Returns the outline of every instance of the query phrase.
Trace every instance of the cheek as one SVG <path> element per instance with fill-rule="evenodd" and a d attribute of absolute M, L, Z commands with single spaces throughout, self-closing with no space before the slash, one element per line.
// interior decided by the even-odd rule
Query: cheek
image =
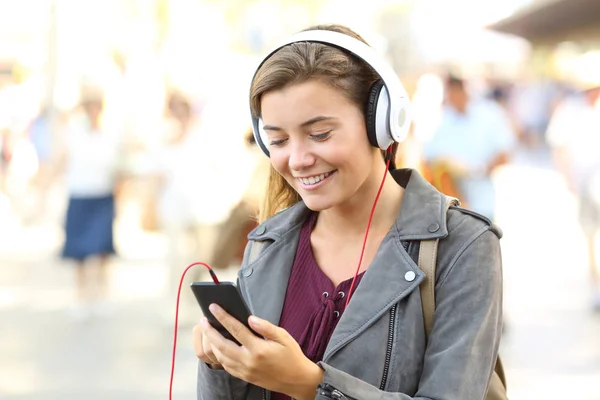
<path fill-rule="evenodd" d="M 280 148 L 276 150 L 271 150 L 270 161 L 272 166 L 276 171 L 285 176 L 288 170 L 289 170 L 288 166 L 288 162 L 289 158 Z"/>
<path fill-rule="evenodd" d="M 354 171 L 360 171 L 360 173 L 368 171 L 373 163 L 373 154 L 377 151 L 369 144 L 367 140 L 356 140 L 352 143 L 344 144 L 342 149 L 331 152 L 331 156 L 330 159 L 343 164 Z"/>

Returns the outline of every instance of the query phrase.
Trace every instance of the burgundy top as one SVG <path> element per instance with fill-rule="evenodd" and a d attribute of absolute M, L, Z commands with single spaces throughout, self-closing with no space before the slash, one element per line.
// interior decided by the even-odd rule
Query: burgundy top
<path fill-rule="evenodd" d="M 345 309 L 346 295 L 350 288 L 352 279 L 341 282 L 336 288 L 319 267 L 313 255 L 310 238 L 318 213 L 313 213 L 306 221 L 301 230 L 298 246 L 288 285 L 279 325 L 283 328 L 298 342 L 306 357 L 315 362 L 321 361 L 325 352 L 326 347 L 339 320 Z M 278 393 L 273 393 L 271 399 L 276 400 L 290 400 L 288 396 Z M 358 275 L 355 286 L 355 291 L 364 273 Z"/>

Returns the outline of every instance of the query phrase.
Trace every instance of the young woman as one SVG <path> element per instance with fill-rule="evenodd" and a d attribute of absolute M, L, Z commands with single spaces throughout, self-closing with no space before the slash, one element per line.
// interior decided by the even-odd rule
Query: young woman
<path fill-rule="evenodd" d="M 65 152 L 62 156 L 62 163 L 66 172 L 66 179 L 69 198 L 65 224 L 65 241 L 62 253 L 63 258 L 75 261 L 77 296 L 78 303 L 74 305 L 73 310 L 75 316 L 83 318 L 89 316 L 90 311 L 106 311 L 109 286 L 109 257 L 115 253 L 113 238 L 113 223 L 115 215 L 115 202 L 114 195 L 117 184 L 119 160 L 122 146 L 121 131 L 103 120 L 104 96 L 102 90 L 86 88 L 83 92 L 80 109 L 69 122 Z M 91 264 L 92 258 L 97 258 L 97 263 Z"/>
<path fill-rule="evenodd" d="M 394 123 L 406 130 L 407 122 L 402 117 L 397 78 L 383 72 L 382 59 L 366 61 L 342 43 L 357 49 L 366 47 L 361 37 L 342 26 L 318 26 L 309 30 L 315 36 L 332 34 L 340 43 L 332 45 L 324 41 L 299 39 L 276 50 L 265 59 L 254 76 L 250 92 L 251 105 L 257 141 L 270 157 L 271 172 L 260 224 L 249 236 L 250 240 L 239 276 L 239 288 L 253 314 L 248 323 L 261 339 L 214 304 L 210 309 L 242 346 L 225 339 L 204 319 L 194 329 L 194 347 L 199 360 L 198 399 L 432 399 L 483 400 L 496 360 L 501 332 L 501 261 L 498 232 L 485 218 L 455 207 L 446 212 L 444 195 L 435 190 L 416 171 L 396 169 L 392 158 L 402 137 Z M 430 336 L 426 336 L 419 285 L 425 276 L 416 265 L 420 240 L 439 238 L 435 286 L 436 300 L 435 319 Z M 389 107 L 377 99 L 382 83 L 390 97 Z M 258 242 L 264 243 L 257 258 L 251 248 Z M 381 107 L 385 108 L 383 129 L 380 121 Z M 381 130 L 388 133 L 390 140 L 386 143 Z M 377 203 L 370 221 L 372 206 L 377 197 Z M 363 244 L 369 220 L 368 240 Z"/>

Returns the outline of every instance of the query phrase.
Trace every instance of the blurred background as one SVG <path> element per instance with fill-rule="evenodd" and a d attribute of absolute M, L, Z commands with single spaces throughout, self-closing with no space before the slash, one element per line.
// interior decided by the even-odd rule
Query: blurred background
<path fill-rule="evenodd" d="M 211 261 L 222 281 L 234 278 L 264 183 L 265 160 L 248 139 L 247 87 L 259 57 L 285 36 L 317 23 L 341 23 L 357 31 L 392 63 L 414 101 L 415 121 L 409 139 L 400 147 L 398 163 L 421 170 L 433 184 L 462 198 L 465 205 L 493 219 L 503 230 L 505 326 L 502 349 L 511 399 L 600 399 L 600 302 L 597 231 L 600 226 L 600 101 L 600 2 L 594 0 L 331 0 L 0 0 L 0 387 L 0 399 L 162 399 L 168 394 L 176 292 L 183 269 L 192 261 Z M 184 285 L 174 389 L 175 398 L 195 398 L 196 360 L 191 349 L 191 327 L 200 317 L 200 311 Z M 85 238 L 81 230 L 85 221 L 93 221 L 99 233 Z M 189 272 L 188 281 L 207 278 L 198 268 Z"/>

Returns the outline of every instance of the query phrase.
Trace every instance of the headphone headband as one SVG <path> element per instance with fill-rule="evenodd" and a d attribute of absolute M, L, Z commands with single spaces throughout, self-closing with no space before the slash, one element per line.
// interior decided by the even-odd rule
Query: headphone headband
<path fill-rule="evenodd" d="M 280 44 L 265 57 L 258 66 L 253 76 L 252 81 L 266 60 L 283 47 L 293 43 L 302 42 L 315 42 L 336 47 L 352 54 L 359 58 L 373 69 L 381 79 L 389 100 L 384 121 L 378 121 L 377 143 L 379 147 L 385 149 L 394 142 L 401 142 L 406 138 L 410 125 L 410 101 L 407 93 L 393 69 L 374 49 L 363 42 L 348 35 L 342 33 L 326 30 L 310 30 L 294 34 Z M 257 142 L 265 154 L 269 155 L 267 143 L 261 136 L 262 130 L 262 121 L 251 114 L 254 134 Z"/>

